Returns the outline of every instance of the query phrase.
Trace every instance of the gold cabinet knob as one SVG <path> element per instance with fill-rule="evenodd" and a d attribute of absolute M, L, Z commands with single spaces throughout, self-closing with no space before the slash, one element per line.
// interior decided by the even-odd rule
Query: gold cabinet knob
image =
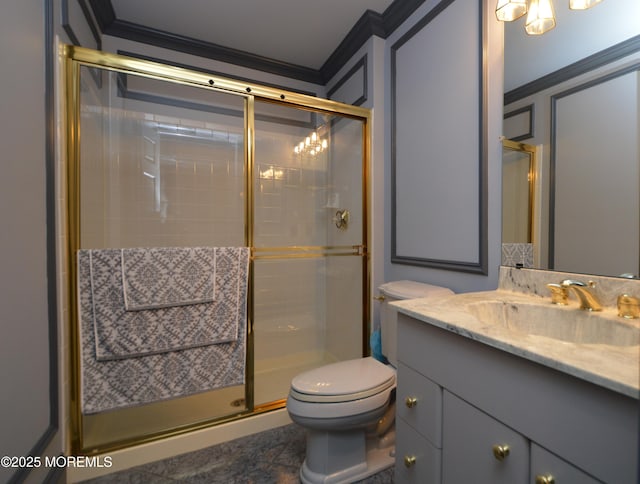
<path fill-rule="evenodd" d="M 381 295 L 375 296 L 374 295 L 373 299 L 379 302 L 384 302 L 386 298 L 382 293 Z"/>
<path fill-rule="evenodd" d="M 416 462 L 416 457 L 414 456 L 408 456 L 408 455 L 404 457 L 404 465 L 408 468 L 412 467 Z"/>
<path fill-rule="evenodd" d="M 535 480 L 535 484 L 554 484 L 555 480 L 553 476 L 549 474 L 545 474 L 547 475 L 536 475 Z"/>
<path fill-rule="evenodd" d="M 496 459 L 500 461 L 502 461 L 509 455 L 510 451 L 510 449 L 508 445 L 497 445 L 497 444 L 492 447 L 493 454 Z"/>
<path fill-rule="evenodd" d="M 418 402 L 417 398 L 415 397 L 409 397 L 409 396 L 405 398 L 405 404 L 408 408 L 412 408 L 416 406 Z"/>

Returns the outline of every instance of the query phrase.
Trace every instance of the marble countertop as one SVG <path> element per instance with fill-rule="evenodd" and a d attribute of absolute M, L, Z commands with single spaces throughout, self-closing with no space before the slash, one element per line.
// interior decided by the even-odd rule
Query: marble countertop
<path fill-rule="evenodd" d="M 500 323 L 490 324 L 480 321 L 465 308 L 470 304 L 486 301 L 498 301 L 519 304 L 549 304 L 553 310 L 564 311 L 577 311 L 576 316 L 580 318 L 578 306 L 553 306 L 548 298 L 501 289 L 493 291 L 459 294 L 436 300 L 422 299 L 405 300 L 392 303 L 400 312 L 424 322 L 462 336 L 557 370 L 619 393 L 638 399 L 640 398 L 640 343 L 632 346 L 617 346 L 602 344 L 593 344 L 575 343 L 513 330 Z M 627 324 L 640 330 L 640 320 L 626 320 L 617 316 L 614 308 L 605 308 L 601 314 L 607 317 L 618 318 L 621 324 Z"/>

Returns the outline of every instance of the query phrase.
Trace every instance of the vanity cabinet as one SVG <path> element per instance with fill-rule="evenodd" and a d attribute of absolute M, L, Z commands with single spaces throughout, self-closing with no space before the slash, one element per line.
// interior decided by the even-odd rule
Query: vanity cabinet
<path fill-rule="evenodd" d="M 522 484 L 545 484 L 638 483 L 639 438 L 638 400 L 602 387 L 467 337 L 399 313 L 398 356 L 396 483 L 455 484 L 471 482 Z"/>

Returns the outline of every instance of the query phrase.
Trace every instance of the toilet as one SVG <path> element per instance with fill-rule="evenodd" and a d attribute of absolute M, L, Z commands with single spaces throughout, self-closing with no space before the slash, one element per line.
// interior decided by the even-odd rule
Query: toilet
<path fill-rule="evenodd" d="M 348 360 L 326 365 L 300 374 L 293 378 L 287 402 L 287 410 L 292 420 L 307 430 L 307 443 L 306 456 L 300 471 L 300 478 L 303 483 L 317 484 L 348 483 L 363 479 L 394 465 L 395 457 L 395 434 L 394 423 L 395 407 L 397 327 L 397 311 L 388 303 L 396 300 L 420 298 L 436 298 L 454 294 L 450 289 L 412 281 L 397 281 L 383 284 L 378 288 L 382 295 L 381 320 L 382 353 L 390 363 L 385 364 L 371 357 Z"/>

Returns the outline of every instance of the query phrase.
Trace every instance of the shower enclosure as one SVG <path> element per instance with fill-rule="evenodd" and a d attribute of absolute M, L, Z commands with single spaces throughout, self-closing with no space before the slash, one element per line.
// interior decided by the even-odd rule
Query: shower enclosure
<path fill-rule="evenodd" d="M 333 361 L 359 357 L 366 353 L 369 288 L 368 271 L 367 176 L 370 111 L 301 94 L 213 76 L 204 72 L 66 45 L 67 192 L 66 196 L 69 279 L 69 326 L 71 362 L 71 441 L 73 453 L 101 452 L 201 428 L 284 406 L 291 378 L 301 371 Z M 147 248 L 152 247 L 250 247 L 248 281 L 245 382 L 136 405 L 125 405 L 94 413 L 83 412 L 82 355 L 88 353 L 79 324 L 77 257 L 78 250 Z M 125 384 L 144 387 L 145 382 L 123 373 Z"/>

